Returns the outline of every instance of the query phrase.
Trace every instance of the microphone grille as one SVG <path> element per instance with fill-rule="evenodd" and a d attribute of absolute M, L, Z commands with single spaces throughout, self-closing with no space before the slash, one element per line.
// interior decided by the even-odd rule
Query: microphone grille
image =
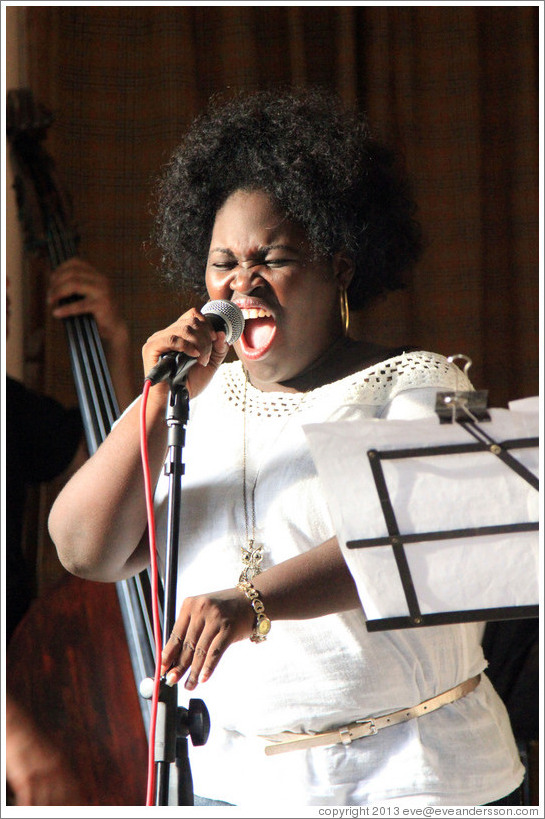
<path fill-rule="evenodd" d="M 221 328 L 224 329 L 226 334 L 226 341 L 230 344 L 238 341 L 244 329 L 244 318 L 240 309 L 238 306 L 226 300 L 214 300 L 206 303 L 201 310 L 201 314 L 220 318 L 225 326 Z"/>

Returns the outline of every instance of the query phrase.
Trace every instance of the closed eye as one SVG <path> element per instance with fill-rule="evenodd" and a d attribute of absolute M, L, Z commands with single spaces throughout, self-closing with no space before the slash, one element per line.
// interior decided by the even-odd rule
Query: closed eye
<path fill-rule="evenodd" d="M 262 261 L 256 260 L 250 267 L 266 266 L 272 269 L 282 268 L 290 265 L 296 263 L 296 259 L 266 259 Z M 211 263 L 211 267 L 220 271 L 228 271 L 233 269 L 238 266 L 238 262 L 233 260 L 222 262 L 217 261 Z"/>
<path fill-rule="evenodd" d="M 237 263 L 233 261 L 229 261 L 231 262 L 213 262 L 211 266 L 216 269 L 224 271 L 224 270 L 228 270 L 233 269 L 236 265 Z"/>
<path fill-rule="evenodd" d="M 275 268 L 283 267 L 287 266 L 296 262 L 296 259 L 269 259 L 264 262 L 268 267 Z"/>

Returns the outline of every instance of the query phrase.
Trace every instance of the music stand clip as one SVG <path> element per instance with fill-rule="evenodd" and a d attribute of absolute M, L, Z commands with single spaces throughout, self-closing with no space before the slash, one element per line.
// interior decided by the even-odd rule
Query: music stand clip
<path fill-rule="evenodd" d="M 441 423 L 451 423 L 468 420 L 479 421 L 487 421 L 491 419 L 487 410 L 488 402 L 488 390 L 472 391 L 462 391 L 455 389 L 454 391 L 438 392 L 436 398 L 435 411 L 439 418 Z M 451 364 L 457 359 L 463 359 L 467 362 L 464 367 L 464 373 L 467 377 L 472 360 L 464 354 L 457 354 L 446 358 Z"/>

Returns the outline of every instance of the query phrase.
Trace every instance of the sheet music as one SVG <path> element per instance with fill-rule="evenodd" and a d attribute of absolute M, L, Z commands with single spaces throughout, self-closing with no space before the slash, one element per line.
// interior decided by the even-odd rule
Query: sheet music
<path fill-rule="evenodd" d="M 419 421 L 394 421 L 377 419 L 308 425 L 304 427 L 345 559 L 355 581 L 368 620 L 408 615 L 408 605 L 391 545 L 347 548 L 347 542 L 388 537 L 388 531 L 368 456 L 368 450 L 388 451 L 476 442 L 460 424 L 441 424 L 436 416 Z M 425 455 L 381 461 L 389 495 L 401 535 L 534 522 L 539 521 L 539 493 L 490 451 L 458 454 Z M 426 614 L 477 609 L 535 605 L 540 601 L 538 532 L 507 533 L 404 544 L 404 549 L 421 611 Z M 535 438 L 539 432 L 538 398 L 513 403 L 509 409 L 489 409 L 491 420 L 480 425 L 494 441 Z M 511 454 L 537 476 L 539 471 L 538 448 L 512 449 Z"/>

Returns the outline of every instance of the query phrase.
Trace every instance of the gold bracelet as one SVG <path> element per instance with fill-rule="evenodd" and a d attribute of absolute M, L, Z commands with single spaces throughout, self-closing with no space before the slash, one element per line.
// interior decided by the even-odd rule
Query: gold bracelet
<path fill-rule="evenodd" d="M 256 622 L 252 633 L 250 636 L 250 641 L 258 643 L 264 641 L 271 628 L 271 622 L 265 613 L 264 605 L 259 596 L 258 592 L 252 584 L 248 581 L 241 581 L 237 584 L 237 588 L 242 591 L 250 601 L 252 607 L 256 615 Z"/>

